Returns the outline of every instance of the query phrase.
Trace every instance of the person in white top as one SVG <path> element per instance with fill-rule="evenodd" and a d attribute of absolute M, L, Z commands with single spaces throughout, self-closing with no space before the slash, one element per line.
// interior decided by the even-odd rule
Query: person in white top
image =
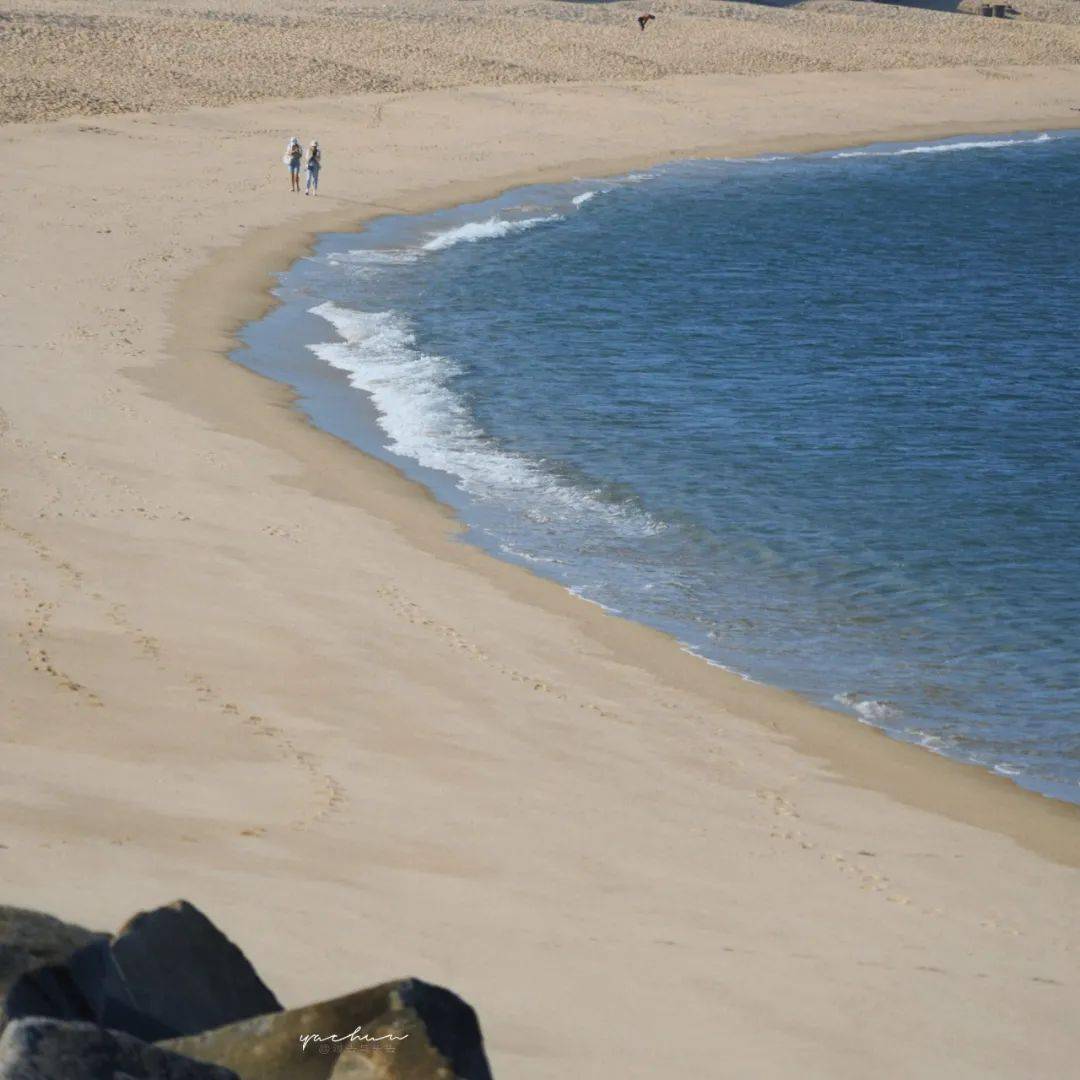
<path fill-rule="evenodd" d="M 291 191 L 299 193 L 300 189 L 300 169 L 303 156 L 303 150 L 299 138 L 295 136 L 287 143 L 283 160 L 290 172 Z"/>

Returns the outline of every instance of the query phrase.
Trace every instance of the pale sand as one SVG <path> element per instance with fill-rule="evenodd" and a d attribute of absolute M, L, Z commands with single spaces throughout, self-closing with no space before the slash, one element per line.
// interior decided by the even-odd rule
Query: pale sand
<path fill-rule="evenodd" d="M 1076 68 L 1013 68 L 670 78 L 641 84 L 469 88 L 80 119 L 2 128 L 4 361 L 0 533 L 3 585 L 2 898 L 108 928 L 136 909 L 184 895 L 237 939 L 288 1004 L 326 996 L 405 972 L 453 986 L 479 1008 L 497 1074 L 504 1077 L 1063 1076 L 1075 1073 L 1080 836 L 1077 811 L 705 666 L 659 634 L 606 616 L 554 586 L 455 542 L 453 520 L 417 487 L 303 422 L 282 389 L 223 359 L 230 331 L 265 308 L 269 270 L 286 267 L 317 230 L 349 227 L 374 214 L 470 200 L 525 181 L 609 172 L 670 157 L 1072 124 L 1080 95 Z M 289 195 L 280 145 L 294 131 L 328 148 L 320 199 Z"/>
<path fill-rule="evenodd" d="M 646 0 L 577 3 L 558 0 L 339 0 L 334 6 L 318 8 L 301 0 L 216 0 L 210 10 L 203 0 L 9 0 L 0 18 L 0 121 L 230 103 L 270 97 L 292 98 L 345 93 L 414 90 L 457 86 L 655 78 L 694 74 L 749 74 L 969 66 L 1080 64 L 1080 0 L 1016 0 L 1019 18 L 996 20 L 955 14 L 954 8 L 977 10 L 983 0 L 912 0 L 904 5 L 845 0 L 777 1 L 777 6 L 719 0 Z M 659 18 L 642 34 L 635 23 L 636 14 L 651 9 Z"/>

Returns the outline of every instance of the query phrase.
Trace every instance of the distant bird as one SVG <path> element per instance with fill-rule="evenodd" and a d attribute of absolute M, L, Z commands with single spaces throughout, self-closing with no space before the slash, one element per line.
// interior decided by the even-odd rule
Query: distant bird
<path fill-rule="evenodd" d="M 648 13 L 640 15 L 637 19 L 637 21 L 641 30 L 644 31 L 648 22 L 654 20 L 655 20 L 655 15 Z"/>

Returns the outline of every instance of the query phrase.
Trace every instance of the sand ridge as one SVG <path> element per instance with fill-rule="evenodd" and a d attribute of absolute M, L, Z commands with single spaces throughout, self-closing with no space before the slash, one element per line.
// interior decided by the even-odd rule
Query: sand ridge
<path fill-rule="evenodd" d="M 590 80 L 644 80 L 689 74 L 867 70 L 972 65 L 1074 64 L 1080 61 L 1080 4 L 1073 0 L 1032 0 L 1018 4 L 1023 15 L 1007 21 L 978 18 L 956 10 L 852 0 L 810 0 L 803 4 L 772 6 L 728 0 L 662 0 L 652 8 L 659 18 L 642 34 L 635 22 L 641 3 L 576 3 L 559 0 L 475 0 L 467 3 L 400 0 L 391 5 L 353 0 L 317 9 L 296 2 L 232 1 L 209 8 L 193 2 L 92 2 L 73 5 L 65 0 L 17 0 L 0 17 L 0 122 L 238 102 L 246 100 L 414 90 L 480 84 L 555 83 Z"/>

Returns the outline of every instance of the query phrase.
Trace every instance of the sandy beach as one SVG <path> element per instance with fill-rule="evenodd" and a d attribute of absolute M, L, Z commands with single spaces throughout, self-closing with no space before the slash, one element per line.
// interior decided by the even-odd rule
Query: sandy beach
<path fill-rule="evenodd" d="M 72 2 L 9 6 L 0 33 L 18 45 L 1 76 L 4 396 L 0 402 L 4 821 L 0 844 L 4 900 L 109 929 L 135 909 L 184 896 L 212 915 L 291 1005 L 406 973 L 451 986 L 478 1008 L 496 1075 L 517 1077 L 1062 1076 L 1075 1072 L 1080 812 L 698 662 L 661 634 L 607 616 L 554 585 L 461 544 L 452 515 L 393 470 L 309 426 L 282 389 L 226 359 L 235 330 L 267 309 L 273 274 L 304 253 L 316 233 L 475 199 L 530 181 L 608 174 L 662 160 L 1080 124 L 1078 5 L 1045 1 L 1015 21 L 835 0 L 787 8 L 666 2 L 646 35 L 627 4 L 395 4 L 318 11 L 239 4 L 212 17 L 193 6 Z M 290 195 L 280 149 L 291 133 L 318 138 L 329 154 L 318 200 Z"/>

